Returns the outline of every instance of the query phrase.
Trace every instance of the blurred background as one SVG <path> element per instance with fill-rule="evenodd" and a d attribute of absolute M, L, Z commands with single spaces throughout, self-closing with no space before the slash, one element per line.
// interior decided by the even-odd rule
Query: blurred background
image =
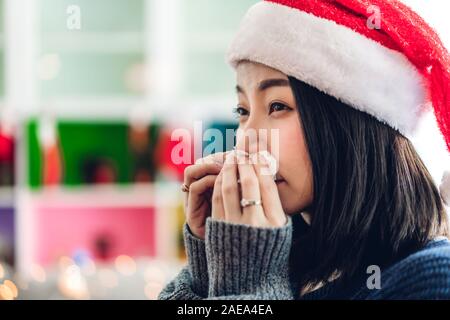
<path fill-rule="evenodd" d="M 205 146 L 201 133 L 210 128 L 224 130 L 237 128 L 231 111 L 235 104 L 233 71 L 225 64 L 225 53 L 242 16 L 255 0 L 0 0 L 0 299 L 155 299 L 162 288 L 183 266 L 185 258 L 181 229 L 184 222 L 183 201 L 180 184 L 185 166 L 171 161 L 171 154 L 177 142 L 171 137 L 174 130 L 182 128 Z M 430 115 L 421 125 L 421 129 L 415 138 L 420 152 L 437 183 L 450 161 L 433 119 Z M 418 10 L 440 33 L 445 43 L 450 44 L 449 4 L 446 0 L 406 1 Z M 195 158 L 194 152 L 187 157 Z"/>

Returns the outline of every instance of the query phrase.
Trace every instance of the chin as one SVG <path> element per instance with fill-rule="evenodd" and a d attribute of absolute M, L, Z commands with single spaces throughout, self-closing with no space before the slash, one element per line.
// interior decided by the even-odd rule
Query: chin
<path fill-rule="evenodd" d="M 281 202 L 283 210 L 286 214 L 287 215 L 291 216 L 297 213 L 301 212 L 301 208 L 299 208 L 298 204 L 296 205 L 292 203 L 289 202 L 291 201 L 283 201 L 283 199 L 281 199 Z"/>
<path fill-rule="evenodd" d="M 282 206 L 283 210 L 287 215 L 291 216 L 298 213 L 302 212 L 303 210 L 307 208 L 307 204 L 304 203 L 304 201 L 300 202 L 299 203 L 299 199 L 294 196 L 296 195 L 290 194 L 286 194 L 286 192 L 282 192 L 279 190 L 280 199 Z"/>

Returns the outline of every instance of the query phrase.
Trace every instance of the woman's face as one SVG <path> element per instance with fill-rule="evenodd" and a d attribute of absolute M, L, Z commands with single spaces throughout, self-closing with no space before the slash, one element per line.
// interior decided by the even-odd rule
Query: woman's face
<path fill-rule="evenodd" d="M 238 135 L 236 148 L 251 153 L 267 149 L 278 161 L 277 185 L 282 205 L 286 214 L 291 215 L 304 209 L 311 204 L 313 197 L 313 189 L 312 168 L 300 121 L 297 105 L 289 83 L 288 77 L 281 72 L 261 64 L 244 61 L 237 66 L 237 88 L 238 103 L 236 111 L 239 121 L 239 128 L 242 134 L 248 131 L 255 132 L 257 139 L 250 139 L 251 134 L 244 134 L 240 139 Z"/>

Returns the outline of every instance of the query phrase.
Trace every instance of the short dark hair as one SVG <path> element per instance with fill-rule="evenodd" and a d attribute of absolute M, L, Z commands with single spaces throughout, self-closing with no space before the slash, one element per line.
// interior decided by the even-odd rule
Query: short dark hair
<path fill-rule="evenodd" d="M 294 229 L 294 241 L 291 257 L 292 267 L 301 287 L 325 281 L 337 273 L 343 281 L 351 279 L 358 273 L 365 272 L 368 265 L 377 265 L 382 269 L 422 247 L 431 239 L 439 235 L 448 236 L 448 223 L 445 209 L 436 186 L 429 172 L 409 140 L 397 131 L 369 114 L 362 112 L 303 82 L 291 77 L 290 84 L 297 103 L 302 128 L 312 164 L 313 178 L 313 202 L 307 210 L 312 214 L 311 226 Z"/>

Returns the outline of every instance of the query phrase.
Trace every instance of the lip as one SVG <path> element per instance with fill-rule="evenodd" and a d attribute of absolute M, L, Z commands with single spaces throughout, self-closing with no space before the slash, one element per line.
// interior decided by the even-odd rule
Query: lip
<path fill-rule="evenodd" d="M 274 180 L 277 184 L 281 183 L 285 181 L 283 177 L 278 173 L 277 173 L 274 178 Z"/>

